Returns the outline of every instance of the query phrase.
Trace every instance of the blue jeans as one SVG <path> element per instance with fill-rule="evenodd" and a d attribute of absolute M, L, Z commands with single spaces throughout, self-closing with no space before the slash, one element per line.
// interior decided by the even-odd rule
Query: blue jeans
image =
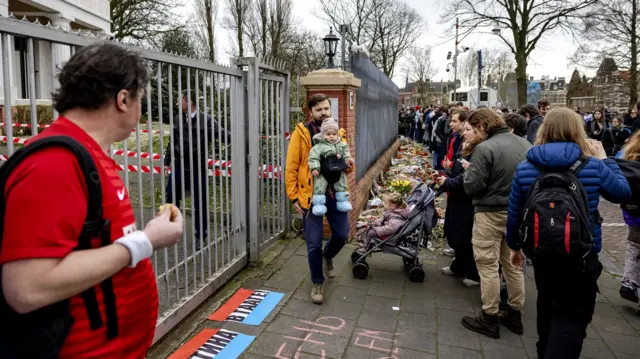
<path fill-rule="evenodd" d="M 442 170 L 442 168 L 441 163 L 444 158 L 444 152 L 441 144 L 436 144 L 432 154 L 434 163 L 433 164 L 434 169 L 438 170 Z"/>
<path fill-rule="evenodd" d="M 325 215 L 332 231 L 332 235 L 322 250 L 323 230 L 323 216 L 314 216 L 310 210 L 306 212 L 304 224 L 304 231 L 308 255 L 308 259 L 312 282 L 316 284 L 324 283 L 324 279 L 322 258 L 333 259 L 340 251 L 345 244 L 348 238 L 350 229 L 349 222 L 349 213 L 338 211 L 336 205 L 335 195 L 326 194 L 326 203 L 327 211 Z"/>

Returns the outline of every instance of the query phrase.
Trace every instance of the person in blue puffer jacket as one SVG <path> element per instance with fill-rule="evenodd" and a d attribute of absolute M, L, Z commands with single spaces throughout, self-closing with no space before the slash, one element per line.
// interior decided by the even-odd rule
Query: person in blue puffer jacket
<path fill-rule="evenodd" d="M 630 187 L 615 160 L 608 158 L 600 142 L 587 139 L 582 119 L 573 111 L 563 108 L 556 108 L 549 112 L 539 130 L 535 146 L 528 151 L 526 159 L 518 167 L 515 174 L 509 198 L 506 238 L 507 244 L 511 249 L 511 264 L 520 268 L 524 259 L 521 249 L 523 244 L 518 231 L 527 197 L 529 188 L 540 174 L 540 169 L 569 168 L 583 155 L 589 156 L 587 162 L 577 175 L 587 194 L 594 247 L 594 251 L 584 257 L 584 267 L 568 264 L 570 261 L 545 261 L 532 258 L 536 285 L 538 293 L 537 307 L 538 357 L 548 359 L 556 358 L 571 359 L 579 359 L 587 326 L 590 322 L 594 313 L 598 278 L 602 269 L 596 254 L 601 250 L 601 225 L 599 219 L 595 224 L 591 218 L 600 218 L 597 212 L 600 195 L 612 202 L 619 203 L 629 200 L 631 196 Z"/>
<path fill-rule="evenodd" d="M 624 270 L 624 274 L 621 280 L 620 296 L 623 298 L 638 304 L 638 297 L 640 293 L 640 216 L 634 216 L 627 211 L 623 210 L 624 219 L 629 231 Z M 633 161 L 640 161 L 640 132 L 636 132 L 630 139 L 623 149 L 615 157 L 622 158 Z M 640 316 L 640 306 L 637 311 Z"/>

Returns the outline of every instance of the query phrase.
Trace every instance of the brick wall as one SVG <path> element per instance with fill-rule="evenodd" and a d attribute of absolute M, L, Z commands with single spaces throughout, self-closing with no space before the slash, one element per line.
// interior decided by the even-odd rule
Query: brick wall
<path fill-rule="evenodd" d="M 388 169 L 391 163 L 391 159 L 395 157 L 400 144 L 399 140 L 396 140 L 374 164 L 369 169 L 360 181 L 356 185 L 355 180 L 355 176 L 349 177 L 349 185 L 351 196 L 351 201 L 354 209 L 349 213 L 350 221 L 350 236 L 352 239 L 355 235 L 357 221 L 361 212 L 365 208 L 369 198 L 370 190 L 375 179 L 379 178 L 380 174 Z M 324 225 L 324 237 L 329 238 L 331 234 L 330 228 L 325 218 Z"/>

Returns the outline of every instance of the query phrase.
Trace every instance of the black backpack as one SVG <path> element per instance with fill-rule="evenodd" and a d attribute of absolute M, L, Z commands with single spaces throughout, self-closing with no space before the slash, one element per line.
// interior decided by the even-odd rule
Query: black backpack
<path fill-rule="evenodd" d="M 20 359 L 24 358 L 43 359 L 56 358 L 74 322 L 69 309 L 69 299 L 58 302 L 26 314 L 18 314 L 7 304 L 0 285 L 0 359 Z M 42 149 L 55 146 L 64 147 L 73 152 L 84 174 L 88 191 L 88 209 L 86 219 L 75 250 L 90 249 L 92 238 L 101 238 L 101 246 L 110 245 L 110 221 L 102 217 L 102 190 L 98 171 L 89 153 L 83 145 L 68 136 L 52 136 L 36 140 L 14 153 L 0 169 L 0 216 L 4 216 L 5 208 L 5 185 L 12 171 L 29 155 Z M 106 311 L 107 338 L 114 338 L 118 333 L 118 327 L 115 298 L 111 277 L 101 283 Z M 92 331 L 104 326 L 101 316 L 94 286 L 81 293 Z M 4 231 L 4 219 L 0 223 L 0 234 Z M 2 236 L 0 236 L 0 252 L 2 243 Z M 0 279 L 3 269 L 0 265 Z"/>
<path fill-rule="evenodd" d="M 615 158 L 615 160 L 619 166 L 624 176 L 627 180 L 631 188 L 632 196 L 629 201 L 620 205 L 621 208 L 634 217 L 640 217 L 640 162 L 636 161 L 619 158 Z"/>
<path fill-rule="evenodd" d="M 528 193 L 520 228 L 520 236 L 523 240 L 523 250 L 526 255 L 532 258 L 539 259 L 567 258 L 581 258 L 587 255 L 593 247 L 592 234 L 592 228 L 589 224 L 589 211 L 587 194 L 577 175 L 582 168 L 587 164 L 589 158 L 581 157 L 570 168 L 551 170 L 542 168 L 538 177 L 530 187 Z"/>

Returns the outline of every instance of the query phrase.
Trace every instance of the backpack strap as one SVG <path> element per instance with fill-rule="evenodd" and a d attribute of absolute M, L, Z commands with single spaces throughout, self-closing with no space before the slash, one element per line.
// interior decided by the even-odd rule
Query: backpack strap
<path fill-rule="evenodd" d="M 583 155 L 582 155 L 568 168 L 577 176 L 580 171 L 588 164 L 589 158 Z"/>
<path fill-rule="evenodd" d="M 68 136 L 49 136 L 29 142 L 25 147 L 15 152 L 9 159 L 2 168 L 0 179 L 0 207 L 4 214 L 5 206 L 4 189 L 11 172 L 30 155 L 43 149 L 53 147 L 64 147 L 73 153 L 82 170 L 87 188 L 88 197 L 87 214 L 78 241 L 78 245 L 72 250 L 84 250 L 92 248 L 91 242 L 92 238 L 101 238 L 101 246 L 110 245 L 110 221 L 103 218 L 102 197 L 102 189 L 98 170 L 91 156 L 85 147 L 74 139 Z M 116 307 L 112 279 L 107 277 L 101 284 L 105 305 L 107 324 L 107 338 L 116 337 L 118 332 Z M 91 287 L 81 293 L 85 306 L 91 329 L 95 330 L 103 326 L 101 315 L 99 309 L 95 288 Z M 4 221 L 0 221 L 0 234 L 3 229 Z"/>

